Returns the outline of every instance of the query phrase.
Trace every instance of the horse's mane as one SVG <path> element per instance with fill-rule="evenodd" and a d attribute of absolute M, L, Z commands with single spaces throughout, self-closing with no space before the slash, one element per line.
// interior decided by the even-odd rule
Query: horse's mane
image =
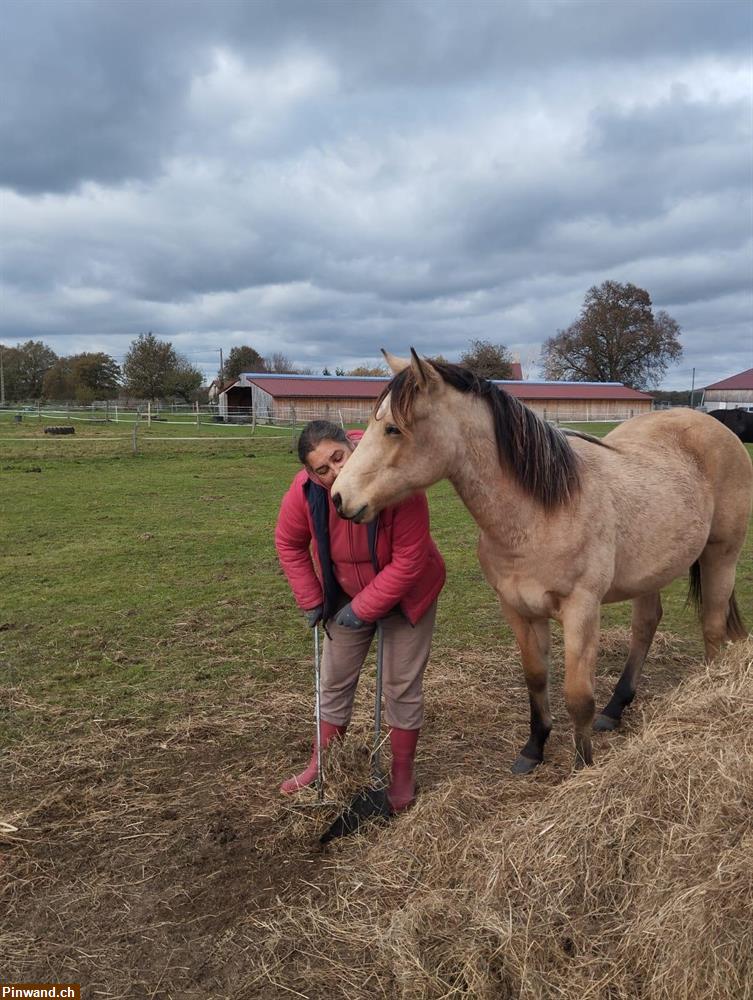
<path fill-rule="evenodd" d="M 521 487 L 548 509 L 566 503 L 580 486 L 577 455 L 562 432 L 541 419 L 521 402 L 491 382 L 457 365 L 422 359 L 421 363 L 434 369 L 445 382 L 460 392 L 473 394 L 485 400 L 491 410 L 500 464 L 508 468 Z M 410 433 L 410 423 L 414 404 L 419 388 L 413 369 L 409 366 L 396 375 L 384 389 L 375 405 L 375 415 L 388 393 L 393 420 L 400 431 Z"/>

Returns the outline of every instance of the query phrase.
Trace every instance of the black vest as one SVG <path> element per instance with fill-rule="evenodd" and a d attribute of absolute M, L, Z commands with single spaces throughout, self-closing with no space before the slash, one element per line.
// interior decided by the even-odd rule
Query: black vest
<path fill-rule="evenodd" d="M 328 490 L 309 479 L 303 487 L 311 515 L 314 535 L 322 576 L 324 599 L 322 620 L 325 624 L 335 614 L 341 599 L 342 591 L 335 577 L 331 554 L 329 531 L 329 509 Z M 377 518 L 367 525 L 369 551 L 375 572 L 380 572 L 376 554 Z"/>

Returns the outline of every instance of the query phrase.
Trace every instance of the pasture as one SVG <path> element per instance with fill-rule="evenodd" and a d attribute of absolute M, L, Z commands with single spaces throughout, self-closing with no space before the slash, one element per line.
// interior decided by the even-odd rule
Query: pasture
<path fill-rule="evenodd" d="M 2 903 L 0 970 L 8 981 L 81 981 L 85 996 L 170 998 L 577 997 L 641 998 L 752 995 L 740 972 L 753 958 L 753 939 L 744 915 L 753 887 L 737 860 L 753 846 L 744 830 L 753 770 L 751 649 L 740 646 L 707 672 L 698 625 L 686 604 L 687 582 L 677 580 L 664 594 L 665 612 L 636 701 L 619 733 L 594 738 L 595 767 L 571 776 L 572 740 L 561 696 L 558 646 L 552 691 L 555 722 L 544 766 L 530 778 L 512 778 L 508 769 L 528 729 L 528 699 L 514 644 L 476 562 L 474 524 L 446 482 L 430 490 L 433 533 L 449 567 L 426 684 L 428 713 L 418 756 L 420 803 L 391 825 L 320 851 L 316 840 L 328 819 L 279 799 L 276 787 L 307 754 L 312 733 L 311 642 L 278 568 L 271 535 L 280 499 L 297 466 L 289 433 L 241 428 L 199 428 L 197 441 L 177 441 L 186 429 L 159 424 L 141 432 L 134 455 L 130 428 L 77 425 L 75 438 L 46 439 L 41 424 L 0 419 L 0 684 Z M 364 675 L 355 724 L 331 765 L 332 792 L 344 802 L 366 781 L 372 687 Z M 597 700 L 605 700 L 624 664 L 630 608 L 617 604 L 604 609 Z M 686 910 L 678 933 L 672 900 L 693 897 L 682 876 L 694 867 L 704 887 L 700 902 L 717 966 L 700 963 L 698 913 Z M 738 573 L 737 598 L 748 627 L 753 626 L 753 538 L 750 531 Z M 677 981 L 691 937 L 703 972 Z M 650 973 L 651 960 L 671 940 L 677 946 L 661 970 Z"/>

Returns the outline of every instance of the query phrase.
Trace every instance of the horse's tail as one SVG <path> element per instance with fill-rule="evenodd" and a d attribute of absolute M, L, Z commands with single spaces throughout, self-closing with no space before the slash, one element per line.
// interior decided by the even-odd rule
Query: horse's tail
<path fill-rule="evenodd" d="M 726 623 L 727 637 L 731 642 L 748 638 L 748 633 L 739 610 L 734 590 L 730 597 Z M 702 592 L 700 563 L 697 559 L 689 568 L 689 589 L 687 603 L 692 603 L 700 617 L 702 610 Z"/>
<path fill-rule="evenodd" d="M 747 639 L 748 633 L 739 611 L 734 590 L 733 591 L 730 600 L 727 621 L 727 631 L 728 639 L 733 641 Z"/>
<path fill-rule="evenodd" d="M 692 603 L 700 617 L 702 610 L 702 597 L 701 578 L 700 563 L 698 559 L 690 566 L 689 573 L 689 590 L 686 605 Z"/>

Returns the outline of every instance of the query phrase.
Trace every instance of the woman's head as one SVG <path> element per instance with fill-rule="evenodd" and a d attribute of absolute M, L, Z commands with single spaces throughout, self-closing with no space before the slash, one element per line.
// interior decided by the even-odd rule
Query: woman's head
<path fill-rule="evenodd" d="M 315 420 L 305 426 L 298 441 L 298 455 L 301 462 L 322 485 L 329 489 L 352 452 L 354 447 L 341 426 L 326 420 Z"/>

